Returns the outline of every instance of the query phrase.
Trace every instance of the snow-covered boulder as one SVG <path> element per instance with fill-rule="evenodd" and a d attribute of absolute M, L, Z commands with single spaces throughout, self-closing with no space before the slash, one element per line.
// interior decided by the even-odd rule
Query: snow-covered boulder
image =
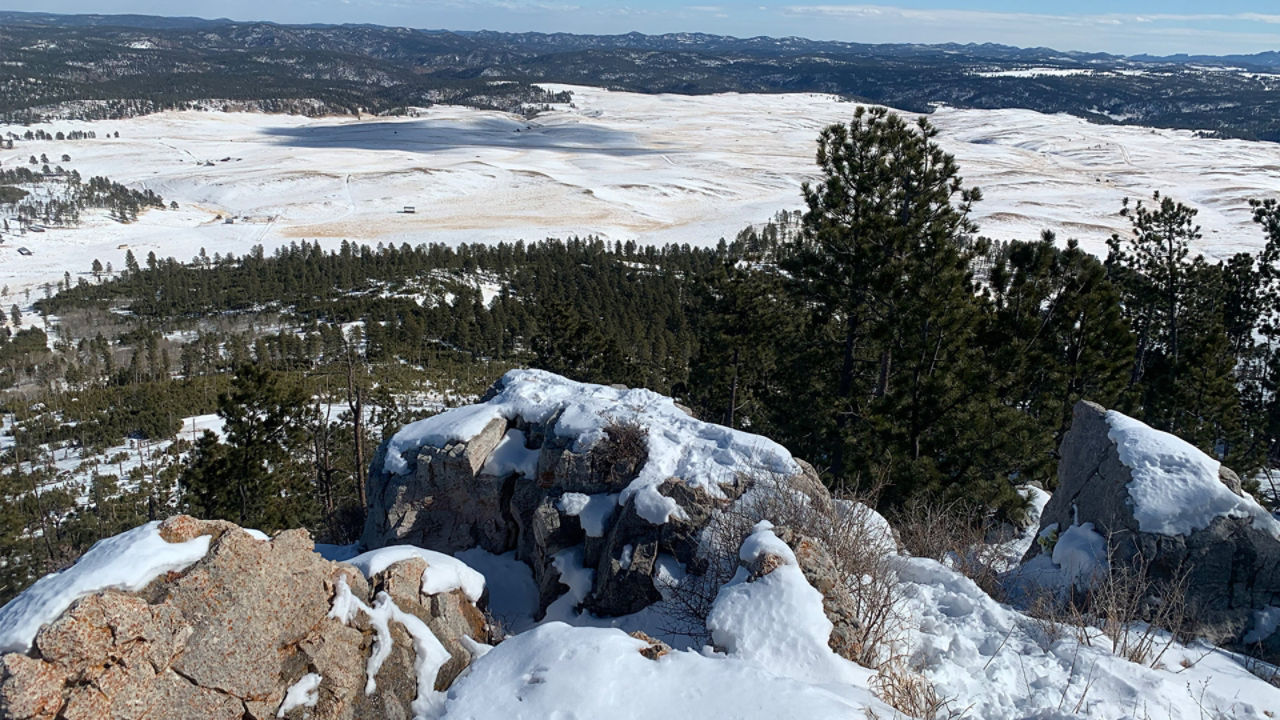
<path fill-rule="evenodd" d="M 1217 643 L 1231 645 L 1272 660 L 1280 659 L 1280 635 L 1275 622 L 1267 622 L 1272 608 L 1280 607 L 1280 523 L 1241 489 L 1236 475 L 1190 444 L 1119 413 L 1082 400 L 1074 409 L 1073 422 L 1060 447 L 1059 486 L 1041 513 L 1040 541 L 1030 545 L 1023 567 L 1046 554 L 1078 583 L 1094 568 L 1105 565 L 1109 553 L 1113 563 L 1145 562 L 1156 591 L 1180 572 L 1189 572 L 1187 598 L 1198 632 Z"/>
<path fill-rule="evenodd" d="M 378 450 L 369 479 L 369 515 L 361 543 L 369 548 L 406 543 L 452 553 L 479 547 L 495 555 L 512 551 L 533 570 L 543 611 L 566 592 L 564 551 L 573 550 L 591 577 L 580 606 L 599 616 L 628 616 L 662 599 L 659 578 L 673 565 L 698 573 L 700 535 L 713 517 L 742 496 L 757 478 L 779 481 L 823 506 L 832 502 L 813 470 L 769 439 L 700 421 L 668 398 L 649 391 L 579 383 L 537 369 L 508 372 L 479 404 L 454 409 L 403 427 Z"/>
<path fill-rule="evenodd" d="M 302 718 L 409 717 L 443 697 L 442 692 L 472 659 L 467 643 L 489 640 L 484 615 L 473 605 L 485 589 L 479 576 L 451 557 L 423 553 L 361 556 L 354 565 L 334 563 L 316 554 L 305 530 L 289 530 L 269 539 L 226 522 L 206 522 L 180 515 L 162 523 L 150 523 L 99 543 L 69 570 L 44 578 L 0 610 L 0 640 L 6 653 L 0 661 L 0 716 L 17 720 L 67 718 Z"/>

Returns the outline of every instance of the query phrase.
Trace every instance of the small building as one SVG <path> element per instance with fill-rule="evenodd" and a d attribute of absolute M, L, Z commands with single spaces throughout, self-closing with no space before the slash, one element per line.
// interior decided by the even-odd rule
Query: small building
<path fill-rule="evenodd" d="M 30 256 L 34 253 L 26 247 L 18 247 L 18 254 L 25 256 Z"/>
<path fill-rule="evenodd" d="M 403 207 L 403 214 L 415 214 L 416 210 L 415 206 L 407 205 Z"/>

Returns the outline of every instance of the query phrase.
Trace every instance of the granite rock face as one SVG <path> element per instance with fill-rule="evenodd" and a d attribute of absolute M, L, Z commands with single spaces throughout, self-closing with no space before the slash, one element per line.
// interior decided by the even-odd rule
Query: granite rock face
<path fill-rule="evenodd" d="M 366 667 L 376 632 L 364 614 L 346 624 L 330 616 L 339 582 L 345 583 L 354 597 L 371 606 L 382 591 L 402 610 L 423 620 L 452 656 L 436 677 L 436 689 L 445 689 L 470 660 L 462 636 L 486 643 L 489 634 L 483 615 L 460 590 L 428 596 L 421 593 L 424 560 L 399 561 L 369 580 L 349 565 L 331 562 L 314 553 L 310 537 L 303 529 L 283 532 L 266 542 L 230 524 L 176 516 L 161 526 L 161 535 L 171 543 L 211 534 L 209 553 L 185 571 L 161 577 L 137 594 L 108 590 L 82 597 L 55 621 L 40 628 L 30 655 L 11 653 L 0 659 L 0 716 L 15 719 L 191 718 L 239 720 L 277 717 L 289 688 L 309 672 L 321 676 L 313 705 L 290 709 L 283 717 L 338 719 L 369 717 L 407 718 L 418 691 L 414 647 L 403 627 L 391 622 L 393 648 L 376 676 L 377 692 L 366 694 Z"/>
<path fill-rule="evenodd" d="M 1255 632 L 1260 611 L 1280 605 L 1280 540 L 1256 526 L 1248 517 L 1221 516 L 1214 518 L 1207 527 L 1177 536 L 1141 531 L 1129 492 L 1133 471 L 1122 462 L 1119 449 L 1111 437 L 1105 408 L 1083 400 L 1075 406 L 1072 425 L 1061 444 L 1058 472 L 1059 486 L 1041 514 L 1041 532 L 1062 531 L 1074 524 L 1092 523 L 1095 531 L 1110 542 L 1113 564 L 1144 568 L 1152 582 L 1152 595 L 1160 594 L 1180 573 L 1186 573 L 1187 600 L 1195 631 L 1210 641 L 1254 654 L 1274 662 L 1280 659 L 1280 633 L 1274 630 L 1259 638 Z M 1243 493 L 1238 475 L 1223 466 L 1217 477 L 1236 496 Z M 1048 550 L 1039 543 L 1033 543 L 1024 561 Z"/>

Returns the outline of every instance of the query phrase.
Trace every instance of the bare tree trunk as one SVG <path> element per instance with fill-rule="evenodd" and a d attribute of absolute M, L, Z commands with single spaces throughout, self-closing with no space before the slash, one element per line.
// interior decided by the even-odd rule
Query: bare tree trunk
<path fill-rule="evenodd" d="M 851 313 L 846 320 L 846 335 L 838 391 L 840 404 L 852 402 L 855 340 L 857 329 L 857 321 Z M 850 409 L 842 406 L 838 411 L 836 419 L 837 435 L 833 457 L 832 469 L 834 477 L 843 483 L 845 472 L 845 429 L 849 421 Z"/>
<path fill-rule="evenodd" d="M 731 385 L 728 409 L 726 417 L 726 426 L 731 428 L 735 427 L 734 423 L 737 404 L 737 395 L 739 379 L 739 349 L 735 347 L 733 357 L 733 377 Z"/>
<path fill-rule="evenodd" d="M 881 398 L 887 395 L 892 363 L 892 352 L 891 348 L 887 348 L 881 352 L 880 363 L 880 369 L 879 376 L 875 393 L 875 398 Z"/>
<path fill-rule="evenodd" d="M 366 482 L 367 471 L 364 451 L 363 392 L 355 378 L 355 360 L 352 347 L 347 346 L 347 403 L 352 415 L 354 462 L 355 466 L 353 475 L 356 487 L 356 492 L 362 512 L 366 510 L 368 505 Z"/>

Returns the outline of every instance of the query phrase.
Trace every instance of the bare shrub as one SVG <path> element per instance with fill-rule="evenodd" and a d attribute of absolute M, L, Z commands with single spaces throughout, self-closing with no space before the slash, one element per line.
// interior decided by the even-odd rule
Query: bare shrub
<path fill-rule="evenodd" d="M 997 600 L 1005 600 L 1005 594 L 999 578 L 1001 557 L 997 547 L 987 542 L 988 518 L 958 502 L 936 504 L 917 499 L 910 502 L 891 519 L 904 550 L 914 556 L 930 558 L 948 565 L 970 578 L 986 593 Z"/>
<path fill-rule="evenodd" d="M 871 680 L 870 689 L 875 696 L 903 715 L 920 720 L 949 720 L 963 716 L 965 711 L 953 707 L 953 699 L 940 697 L 936 688 L 923 674 L 909 667 L 898 657 L 884 664 Z M 869 718 L 876 719 L 874 711 L 867 710 Z"/>
<path fill-rule="evenodd" d="M 631 481 L 648 459 L 648 430 L 639 424 L 610 418 L 603 429 L 605 437 L 593 445 L 590 451 L 590 463 L 593 471 L 611 485 L 622 486 Z"/>
<path fill-rule="evenodd" d="M 1115 543 L 1108 541 L 1108 570 L 1088 592 L 1088 607 L 1096 618 L 1102 633 L 1112 640 L 1114 652 L 1133 662 L 1156 667 L 1177 636 L 1184 634 L 1188 627 L 1187 585 L 1189 574 L 1185 569 L 1177 571 L 1169 581 L 1158 583 L 1151 578 L 1149 560 L 1137 553 L 1131 562 L 1116 566 Z"/>
<path fill-rule="evenodd" d="M 787 478 L 764 473 L 747 479 L 750 489 L 743 497 L 716 517 L 703 532 L 699 574 L 692 574 L 667 593 L 666 610 L 677 626 L 665 630 L 686 635 L 705 634 L 705 622 L 721 586 L 733 578 L 739 567 L 738 554 L 742 543 L 760 521 L 767 520 L 779 529 L 811 541 L 829 555 L 840 590 L 847 592 L 857 626 L 842 628 L 840 640 L 832 639 L 833 650 L 867 667 L 878 667 L 893 655 L 893 648 L 906 633 L 907 616 L 900 607 L 900 591 L 887 546 L 893 543 L 871 510 L 872 496 L 850 495 L 836 499 L 798 491 Z"/>
<path fill-rule="evenodd" d="M 689 573 L 676 584 L 663 588 L 662 616 L 666 622 L 663 631 L 670 634 L 692 638 L 698 644 L 705 644 L 710 638 L 705 624 L 721 588 L 733 578 L 739 567 L 739 549 L 754 525 L 744 515 L 726 513 L 715 520 L 713 525 L 704 529 L 701 539 L 700 555 L 695 563 L 690 563 Z"/>
<path fill-rule="evenodd" d="M 1040 591 L 1025 609 L 1025 613 L 1034 621 L 1040 635 L 1042 646 L 1047 649 L 1069 634 L 1078 642 L 1085 645 L 1091 645 L 1092 637 L 1098 634 L 1085 615 L 1080 603 L 1071 595 L 1064 597 L 1053 591 Z"/>
<path fill-rule="evenodd" d="M 1110 639 L 1113 653 L 1139 664 L 1158 667 L 1164 654 L 1179 637 L 1190 637 L 1191 617 L 1186 598 L 1189 574 L 1185 569 L 1177 570 L 1169 580 L 1157 582 L 1151 575 L 1149 561 L 1139 553 L 1126 563 L 1117 563 L 1115 542 L 1107 540 L 1107 570 L 1098 574 L 1089 588 L 1065 590 L 1047 589 L 1036 595 L 1025 611 L 1036 619 L 1047 643 L 1051 644 L 1068 631 L 1082 644 L 1092 645 L 1094 640 L 1104 636 Z"/>

